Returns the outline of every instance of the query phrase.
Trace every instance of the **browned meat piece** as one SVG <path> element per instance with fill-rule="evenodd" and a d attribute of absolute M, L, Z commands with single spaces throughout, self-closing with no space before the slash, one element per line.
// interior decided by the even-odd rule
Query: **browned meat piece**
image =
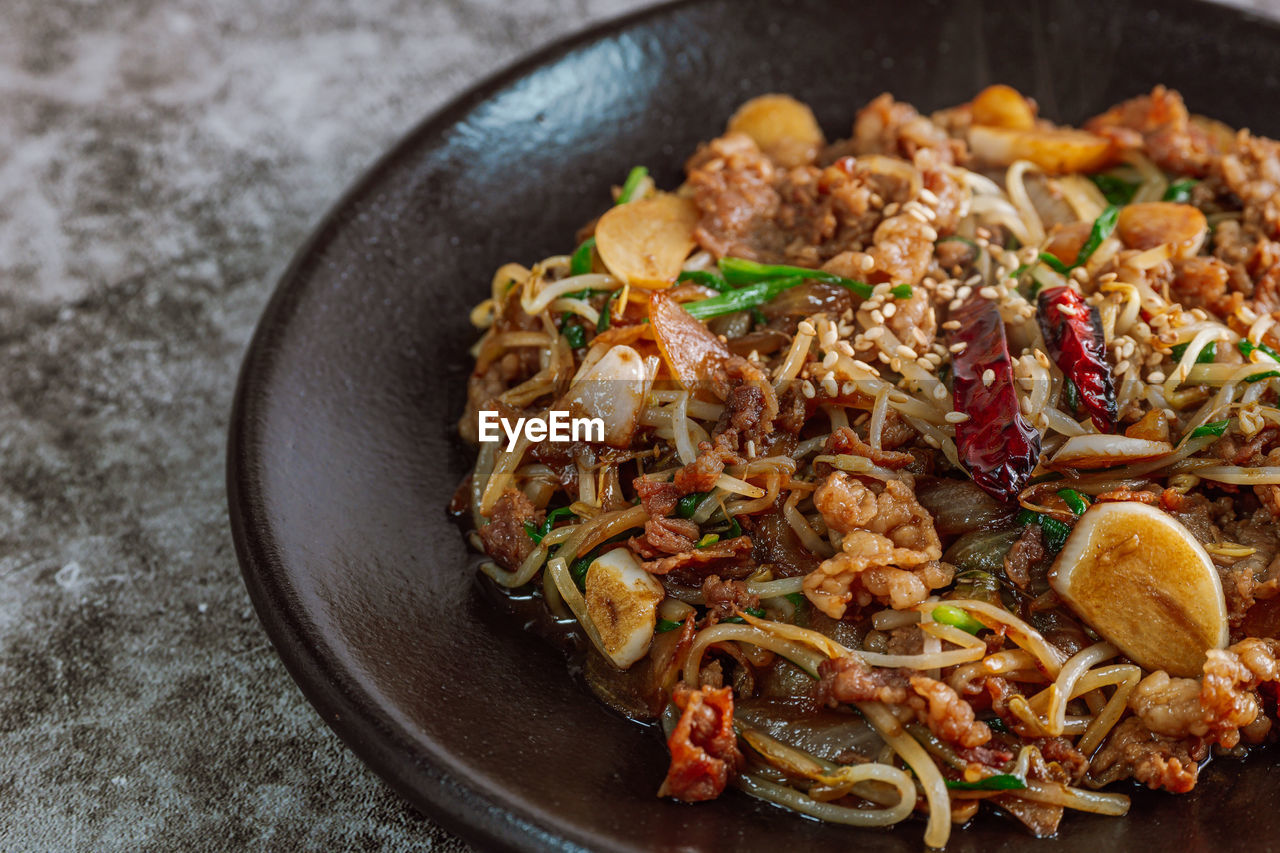
<path fill-rule="evenodd" d="M 759 608 L 759 597 L 749 592 L 744 582 L 735 580 L 722 580 L 718 575 L 710 575 L 702 583 L 703 600 L 708 610 L 708 616 L 713 617 L 712 621 L 718 621 L 734 615 L 736 611 Z"/>
<path fill-rule="evenodd" d="M 977 260 L 977 251 L 970 243 L 957 239 L 941 241 L 935 246 L 935 258 L 940 268 L 948 274 L 963 277 L 964 272 Z"/>
<path fill-rule="evenodd" d="M 1025 826 L 1037 838 L 1047 838 L 1056 834 L 1064 812 L 1063 806 L 1028 801 L 1009 794 L 994 796 L 990 801 L 1009 813 Z"/>
<path fill-rule="evenodd" d="M 655 481 L 643 476 L 633 479 L 633 486 L 650 518 L 659 518 L 668 516 L 674 511 L 680 498 L 687 494 L 672 482 Z"/>
<path fill-rule="evenodd" d="M 524 523 L 531 522 L 536 526 L 541 525 L 545 518 L 545 513 L 536 509 L 523 493 L 514 489 L 508 489 L 495 504 L 489 523 L 481 527 L 478 531 L 487 554 L 508 570 L 513 571 L 527 558 L 534 548 L 534 543 L 525 530 Z"/>
<path fill-rule="evenodd" d="M 700 548 L 683 551 L 674 555 L 642 563 L 643 568 L 655 575 L 663 575 L 678 570 L 703 567 L 728 561 L 734 561 L 751 552 L 752 546 L 751 538 L 744 535 Z"/>
<path fill-rule="evenodd" d="M 752 557 L 757 564 L 773 566 L 773 575 L 778 578 L 800 576 L 817 569 L 821 562 L 800 541 L 781 511 L 782 498 L 771 509 L 753 517 L 754 527 L 751 534 L 754 546 Z"/>
<path fill-rule="evenodd" d="M 806 577 L 803 590 L 814 605 L 833 618 L 841 618 L 851 600 L 863 606 L 876 599 L 902 610 L 923 601 L 930 591 L 950 583 L 955 569 L 941 562 L 941 544 L 929 513 L 920 506 L 911 487 L 902 481 L 889 481 L 879 494 L 839 470 L 829 476 L 814 494 L 814 503 L 829 526 L 844 535 L 842 552 L 823 562 L 819 569 Z"/>
<path fill-rule="evenodd" d="M 737 736 L 733 728 L 733 696 L 731 688 L 708 688 L 692 689 L 681 682 L 672 693 L 672 700 L 683 713 L 667 742 L 672 756 L 670 768 L 658 794 L 689 802 L 705 801 L 718 797 L 731 777 L 744 762 L 737 745 Z"/>
<path fill-rule="evenodd" d="M 1011 582 L 1020 589 L 1026 590 L 1031 581 L 1031 569 L 1041 563 L 1046 555 L 1041 529 L 1038 524 L 1027 524 L 1003 560 L 1004 572 Z"/>
<path fill-rule="evenodd" d="M 1131 99 L 1086 122 L 1085 129 L 1110 138 L 1123 148 L 1144 150 L 1151 159 L 1166 170 L 1201 177 L 1207 174 L 1212 163 L 1230 145 L 1230 132 L 1221 130 L 1216 123 L 1190 116 L 1180 94 L 1158 85 L 1150 94 Z"/>
<path fill-rule="evenodd" d="M 946 742 L 969 748 L 980 746 L 991 739 L 991 731 L 986 723 L 975 720 L 972 707 L 966 702 L 947 684 L 922 675 L 913 675 L 908 679 L 911 687 L 927 707 L 918 707 L 918 703 L 912 702 L 922 720 L 936 737 Z"/>
<path fill-rule="evenodd" d="M 818 694 L 824 702 L 834 707 L 839 704 L 869 701 L 878 701 L 893 705 L 905 702 L 910 694 L 910 676 L 907 670 L 872 668 L 859 657 L 853 656 L 825 660 L 819 666 L 820 680 Z"/>
<path fill-rule="evenodd" d="M 1242 131 L 1237 137 L 1234 149 L 1215 161 L 1214 176 L 1243 203 L 1245 228 L 1255 227 L 1270 240 L 1280 239 L 1280 143 Z"/>
<path fill-rule="evenodd" d="M 1048 764 L 1048 777 L 1072 785 L 1078 784 L 1089 770 L 1089 759 L 1064 737 L 1042 738 L 1037 741 L 1038 750 Z"/>
<path fill-rule="evenodd" d="M 775 186 L 776 168 L 750 138 L 741 133 L 732 133 L 701 146 L 686 165 L 687 182 L 701 214 L 695 237 L 699 245 L 719 257 L 731 256 L 763 261 L 778 261 L 782 259 L 786 239 L 775 220 L 781 205 L 781 197 Z"/>
<path fill-rule="evenodd" d="M 1186 793 L 1194 788 L 1198 774 L 1198 763 L 1208 755 L 1208 746 L 1196 738 L 1178 739 L 1153 734 L 1136 716 L 1124 720 L 1115 728 L 1102 748 L 1091 761 L 1090 774 L 1095 784 L 1101 786 L 1130 777 L 1152 789 L 1163 789 L 1175 793 Z"/>
<path fill-rule="evenodd" d="M 1215 456 L 1236 465 L 1249 467 L 1270 466 L 1280 464 L 1280 427 L 1267 427 L 1260 431 L 1250 440 L 1244 441 L 1241 437 L 1229 433 L 1213 445 L 1211 451 Z M 1273 484 L 1265 484 L 1252 487 L 1255 493 L 1262 504 L 1275 518 L 1280 519 L 1280 487 Z"/>
<path fill-rule="evenodd" d="M 474 474 L 468 474 L 459 484 L 449 502 L 448 511 L 452 516 L 463 516 L 469 512 L 471 505 L 471 491 Z"/>
<path fill-rule="evenodd" d="M 766 396 L 761 384 L 745 383 L 732 388 L 725 400 L 725 409 L 716 432 L 729 428 L 735 429 L 744 441 L 753 440 L 760 443 L 764 435 L 772 431 L 772 424 L 764 421 L 767 407 Z"/>
<path fill-rule="evenodd" d="M 857 114 L 853 131 L 853 141 L 858 154 L 877 153 L 900 156 L 913 161 L 921 150 L 929 150 L 935 164 L 955 164 L 966 157 L 964 143 L 948 137 L 947 133 L 927 118 L 920 115 L 911 104 L 896 101 L 889 93 L 883 93 L 873 100 Z"/>
<path fill-rule="evenodd" d="M 824 445 L 824 452 L 833 455 L 847 454 L 865 457 L 880 466 L 895 470 L 907 467 L 914 462 L 914 457 L 909 453 L 874 448 L 861 438 L 858 434 L 848 427 L 842 427 L 833 431 Z"/>
<path fill-rule="evenodd" d="M 640 537 L 631 537 L 628 541 L 628 545 L 645 559 L 652 559 L 661 555 L 671 555 L 692 549 L 699 534 L 699 528 L 695 522 L 684 518 L 650 518 L 645 524 L 645 534 Z"/>
<path fill-rule="evenodd" d="M 1204 308 L 1221 316 L 1228 316 L 1233 308 L 1230 295 L 1230 269 L 1225 263 L 1213 257 L 1195 256 L 1173 261 L 1174 276 L 1171 288 L 1171 296 L 1186 309 Z"/>

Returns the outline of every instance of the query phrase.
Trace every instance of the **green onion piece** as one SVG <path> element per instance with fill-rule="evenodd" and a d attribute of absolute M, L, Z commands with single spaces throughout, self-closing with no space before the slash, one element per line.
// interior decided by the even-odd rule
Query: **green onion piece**
<path fill-rule="evenodd" d="M 642 166 L 636 166 L 631 169 L 626 178 L 616 202 L 618 205 L 627 203 L 631 201 L 640 184 L 648 175 L 648 171 L 646 167 Z"/>
<path fill-rule="evenodd" d="M 593 551 L 587 555 L 574 560 L 570 567 L 570 574 L 578 588 L 581 590 L 585 588 L 585 580 L 588 570 L 594 559 L 595 552 Z"/>
<path fill-rule="evenodd" d="M 895 298 L 902 299 L 911 298 L 913 291 L 911 285 L 907 284 L 899 284 L 891 288 L 890 292 Z"/>
<path fill-rule="evenodd" d="M 749 310 L 750 316 L 754 325 L 766 325 L 768 322 L 768 318 L 758 307 L 754 307 Z"/>
<path fill-rule="evenodd" d="M 697 320 L 747 310 L 771 300 L 783 291 L 802 283 L 803 279 L 797 277 L 772 279 L 741 287 L 708 299 L 686 303 L 682 307 Z"/>
<path fill-rule="evenodd" d="M 1010 278 L 1017 280 L 1031 267 L 1027 264 L 1022 264 L 1010 273 Z"/>
<path fill-rule="evenodd" d="M 677 515 L 681 518 L 687 519 L 692 517 L 695 513 L 702 500 L 711 494 L 711 492 L 696 492 L 684 496 L 677 501 Z"/>
<path fill-rule="evenodd" d="M 1195 363 L 1201 364 L 1214 363 L 1216 356 L 1216 342 L 1209 342 L 1200 352 L 1197 356 Z M 1184 355 L 1190 342 L 1178 343 L 1171 348 L 1171 357 L 1176 362 L 1180 361 Z"/>
<path fill-rule="evenodd" d="M 1229 423 L 1228 419 L 1204 424 L 1191 431 L 1190 438 L 1196 438 L 1206 436 L 1219 436 L 1223 435 Z"/>
<path fill-rule="evenodd" d="M 1057 495 L 1065 501 L 1074 514 L 1078 516 L 1083 514 L 1088 508 L 1089 504 L 1082 494 L 1074 489 L 1065 488 L 1058 491 Z"/>
<path fill-rule="evenodd" d="M 1110 236 L 1115 227 L 1120 209 L 1114 205 L 1110 205 L 1099 216 L 1094 223 L 1088 238 L 1081 248 L 1072 267 L 1083 266 L 1105 239 Z"/>
<path fill-rule="evenodd" d="M 1243 339 L 1236 344 L 1241 353 L 1247 357 L 1251 355 L 1254 350 L 1258 350 L 1269 356 L 1276 361 L 1280 361 L 1280 352 L 1263 343 L 1255 344 L 1247 340 Z"/>
<path fill-rule="evenodd" d="M 731 516 L 730 519 L 731 524 L 724 534 L 726 539 L 736 538 L 742 535 L 742 529 L 736 517 Z"/>
<path fill-rule="evenodd" d="M 523 521 L 523 527 L 527 535 L 536 543 L 540 543 L 545 534 L 531 521 Z"/>
<path fill-rule="evenodd" d="M 1060 552 L 1072 530 L 1070 526 L 1047 516 L 1041 516 L 1038 522 L 1041 526 L 1047 548 L 1052 553 Z"/>
<path fill-rule="evenodd" d="M 1140 184 L 1135 182 L 1130 182 L 1108 174 L 1096 174 L 1088 176 L 1102 193 L 1108 202 L 1113 205 L 1124 205 L 1130 203 Z"/>
<path fill-rule="evenodd" d="M 1038 257 L 1040 262 L 1045 264 L 1055 271 L 1064 275 L 1070 273 L 1070 267 L 1055 256 L 1046 252 L 1040 252 Z"/>
<path fill-rule="evenodd" d="M 690 281 L 713 289 L 720 292 L 728 291 L 730 287 L 727 281 L 721 276 L 711 271 L 699 270 L 687 270 L 681 272 L 677 278 L 677 282 Z"/>
<path fill-rule="evenodd" d="M 745 612 L 755 618 L 762 619 L 767 617 L 767 614 L 765 610 L 761 608 L 747 608 Z"/>
<path fill-rule="evenodd" d="M 570 275 L 575 276 L 587 274 L 591 272 L 596 239 L 592 236 L 583 241 L 572 254 L 570 262 Z"/>
<path fill-rule="evenodd" d="M 962 790 L 995 791 L 1012 790 L 1021 790 L 1027 787 L 1023 780 L 1013 774 L 995 774 L 974 782 L 946 779 L 946 785 L 949 789 Z"/>
<path fill-rule="evenodd" d="M 695 545 L 695 548 L 701 549 L 717 543 L 720 538 L 718 534 L 712 533 L 707 533 L 701 537 Z"/>
<path fill-rule="evenodd" d="M 1001 718 L 997 717 L 993 717 L 984 721 L 990 729 L 997 732 L 1006 733 L 1010 730 Z"/>
<path fill-rule="evenodd" d="M 962 609 L 951 605 L 942 604 L 935 607 L 931 612 L 932 619 L 936 622 L 952 626 L 975 635 L 985 628 L 986 626 Z"/>
<path fill-rule="evenodd" d="M 579 349 L 585 346 L 585 329 L 579 324 L 565 322 L 562 326 L 562 333 L 572 349 Z M 572 315 L 568 312 L 566 312 L 565 319 Z"/>
<path fill-rule="evenodd" d="M 597 333 L 602 333 L 610 327 L 611 321 L 611 308 L 616 297 L 620 291 L 613 291 L 606 299 L 605 303 L 599 317 L 597 324 Z"/>
<path fill-rule="evenodd" d="M 544 537 L 548 534 L 556 522 L 565 518 L 577 518 L 576 514 L 567 507 L 560 507 L 548 513 L 541 526 L 536 526 L 530 521 L 524 521 L 523 526 L 525 531 L 535 543 L 540 543 Z"/>
<path fill-rule="evenodd" d="M 747 608 L 744 612 L 753 617 L 761 619 L 766 618 L 767 614 L 762 608 Z M 744 624 L 745 620 L 739 616 L 735 615 L 719 620 L 724 623 Z"/>
<path fill-rule="evenodd" d="M 1020 526 L 1024 526 L 1028 524 L 1037 523 L 1040 515 L 1030 510 L 1024 508 L 1020 510 L 1015 518 L 1015 522 Z"/>
<path fill-rule="evenodd" d="M 656 626 L 655 633 L 663 633 L 680 628 L 683 623 L 665 619 L 658 619 Z"/>
<path fill-rule="evenodd" d="M 1171 182 L 1168 187 L 1162 198 L 1163 201 L 1182 203 L 1187 203 L 1190 199 L 1191 192 L 1198 182 L 1194 179 L 1185 178 Z"/>
<path fill-rule="evenodd" d="M 807 601 L 802 593 L 797 592 L 795 593 L 791 593 L 784 596 L 797 610 L 804 606 Z"/>
<path fill-rule="evenodd" d="M 1280 371 L 1273 370 L 1260 373 L 1253 374 L 1246 377 L 1243 379 L 1248 383 L 1253 383 L 1267 379 L 1280 377 Z"/>
<path fill-rule="evenodd" d="M 792 278 L 797 277 L 842 286 L 854 291 L 864 298 L 870 297 L 873 291 L 872 286 L 828 272 L 789 265 L 767 265 L 740 258 L 725 257 L 719 261 L 719 267 L 726 281 L 735 286 L 739 286 L 783 278 Z"/>

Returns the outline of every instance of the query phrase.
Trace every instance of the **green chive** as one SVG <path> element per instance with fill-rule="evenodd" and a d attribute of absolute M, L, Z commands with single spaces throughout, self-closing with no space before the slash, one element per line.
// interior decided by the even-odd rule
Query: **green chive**
<path fill-rule="evenodd" d="M 997 717 L 993 717 L 985 721 L 989 728 L 996 732 L 1007 733 L 1009 730 L 1007 726 L 1001 718 Z"/>
<path fill-rule="evenodd" d="M 1055 256 L 1046 252 L 1040 252 L 1038 257 L 1040 262 L 1045 264 L 1058 273 L 1066 275 L 1070 272 L 1070 267 Z"/>
<path fill-rule="evenodd" d="M 790 601 L 794 608 L 798 610 L 805 605 L 806 600 L 802 593 L 797 592 L 795 593 L 791 593 L 784 596 L 788 601 Z"/>
<path fill-rule="evenodd" d="M 663 633 L 680 628 L 683 623 L 665 619 L 658 619 L 657 621 L 655 633 Z"/>
<path fill-rule="evenodd" d="M 902 299 L 911 298 L 913 291 L 911 285 L 907 284 L 899 284 L 891 288 L 890 292 L 895 298 Z"/>
<path fill-rule="evenodd" d="M 949 789 L 960 790 L 995 791 L 1012 790 L 1021 790 L 1027 787 L 1023 780 L 1013 774 L 995 774 L 974 782 L 959 780 L 946 780 L 946 785 Z"/>
<path fill-rule="evenodd" d="M 702 500 L 711 494 L 711 492 L 696 492 L 683 496 L 677 503 L 677 515 L 681 518 L 687 519 L 692 517 L 695 513 Z"/>
<path fill-rule="evenodd" d="M 597 323 L 597 333 L 602 333 L 610 327 L 611 319 L 611 307 L 616 297 L 620 291 L 614 291 L 607 297 Z"/>
<path fill-rule="evenodd" d="M 783 291 L 802 283 L 803 279 L 796 277 L 791 278 L 778 278 L 747 285 L 709 299 L 686 303 L 682 307 L 697 319 L 701 319 L 748 310 L 771 300 Z"/>
<path fill-rule="evenodd" d="M 1089 504 L 1082 494 L 1074 489 L 1065 488 L 1058 491 L 1057 495 L 1064 500 L 1075 515 L 1080 516 L 1088 509 Z"/>
<path fill-rule="evenodd" d="M 574 560 L 570 567 L 570 573 L 577 587 L 581 590 L 585 588 L 585 580 L 588 570 L 594 559 L 595 552 L 593 551 L 587 555 Z"/>
<path fill-rule="evenodd" d="M 640 184 L 648 175 L 648 171 L 646 167 L 642 166 L 636 166 L 631 169 L 626 178 L 616 202 L 619 205 L 624 204 L 631 201 Z"/>
<path fill-rule="evenodd" d="M 724 534 L 724 539 L 730 539 L 740 537 L 742 534 L 742 529 L 736 517 L 730 516 L 730 526 Z"/>
<path fill-rule="evenodd" d="M 1198 180 L 1186 178 L 1171 182 L 1163 196 L 1162 200 L 1170 202 L 1185 203 L 1189 202 L 1192 189 L 1196 186 Z"/>
<path fill-rule="evenodd" d="M 530 521 L 524 521 L 523 526 L 525 531 L 535 543 L 540 543 L 545 536 L 549 533 L 555 523 L 564 518 L 577 518 L 576 514 L 567 507 L 560 507 L 548 513 L 541 526 L 536 526 Z"/>
<path fill-rule="evenodd" d="M 744 259 L 727 257 L 720 260 L 719 265 L 722 274 L 727 282 L 735 286 L 796 277 L 842 286 L 854 291 L 864 298 L 869 298 L 874 290 L 871 285 L 845 278 L 829 272 L 788 265 L 767 265 Z"/>
<path fill-rule="evenodd" d="M 720 292 L 728 291 L 731 287 L 723 277 L 711 271 L 693 270 L 687 270 L 680 273 L 677 278 L 677 282 L 690 281 L 713 289 Z"/>
<path fill-rule="evenodd" d="M 1214 363 L 1216 356 L 1216 342 L 1210 342 L 1203 348 L 1197 356 L 1195 363 L 1201 364 Z M 1186 351 L 1190 343 L 1188 342 L 1173 345 L 1171 354 L 1172 358 L 1175 362 L 1180 362 Z"/>
<path fill-rule="evenodd" d="M 564 322 L 562 326 L 562 333 L 572 349 L 579 349 L 585 346 L 585 330 L 580 324 Z M 566 321 L 572 315 L 567 311 L 564 318 Z"/>
<path fill-rule="evenodd" d="M 536 543 L 540 543 L 544 535 L 536 525 L 531 521 L 523 521 L 523 527 L 527 535 Z"/>
<path fill-rule="evenodd" d="M 768 322 L 768 317 L 757 307 L 752 307 L 749 312 L 753 325 L 766 325 Z"/>
<path fill-rule="evenodd" d="M 1051 553 L 1055 553 L 1061 550 L 1072 530 L 1070 526 L 1047 516 L 1042 516 L 1039 521 L 1044 537 L 1046 546 Z"/>
<path fill-rule="evenodd" d="M 1072 267 L 1083 266 L 1105 239 L 1111 234 L 1115 227 L 1119 212 L 1119 207 L 1110 204 L 1094 222 L 1088 238 L 1081 248 Z"/>
<path fill-rule="evenodd" d="M 1274 370 L 1253 374 L 1243 378 L 1248 383 L 1253 383 L 1267 379 L 1280 377 L 1280 371 Z"/>
<path fill-rule="evenodd" d="M 593 256 L 596 240 L 593 235 L 582 242 L 572 254 L 570 262 L 570 276 L 576 276 L 591 273 L 593 266 Z"/>
<path fill-rule="evenodd" d="M 985 629 L 985 625 L 960 608 L 952 605 L 942 604 L 935 607 L 930 613 L 935 622 L 952 626 L 974 635 Z"/>
<path fill-rule="evenodd" d="M 718 534 L 712 533 L 707 533 L 701 537 L 695 545 L 695 548 L 701 549 L 717 543 L 720 538 Z"/>
<path fill-rule="evenodd" d="M 1194 429 L 1190 434 L 1190 438 L 1195 438 L 1207 436 L 1219 436 L 1223 435 L 1229 423 L 1229 419 L 1204 424 Z"/>
<path fill-rule="evenodd" d="M 1129 182 L 1108 174 L 1096 174 L 1088 176 L 1102 193 L 1108 202 L 1113 205 L 1124 205 L 1130 203 L 1140 184 L 1135 182 Z"/>
<path fill-rule="evenodd" d="M 1242 340 L 1237 343 L 1238 348 L 1242 354 L 1248 357 L 1256 350 L 1260 351 L 1269 356 L 1276 361 L 1280 361 L 1280 353 L 1267 345 L 1262 343 L 1255 344 L 1247 340 Z"/>
<path fill-rule="evenodd" d="M 1080 406 L 1080 399 L 1078 389 L 1073 380 L 1068 377 L 1064 378 L 1064 394 L 1068 407 L 1073 411 L 1078 410 Z"/>

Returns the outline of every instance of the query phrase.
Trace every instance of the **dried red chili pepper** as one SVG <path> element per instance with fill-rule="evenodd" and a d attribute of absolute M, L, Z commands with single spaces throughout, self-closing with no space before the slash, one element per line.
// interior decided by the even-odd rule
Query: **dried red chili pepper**
<path fill-rule="evenodd" d="M 1050 356 L 1077 390 L 1081 404 L 1101 433 L 1115 432 L 1118 415 L 1117 401 L 1110 364 L 1107 360 L 1100 316 L 1096 307 L 1087 305 L 1079 292 L 1069 287 L 1061 286 L 1043 290 L 1038 297 L 1038 319 Z"/>
<path fill-rule="evenodd" d="M 681 682 L 672 694 L 672 700 L 683 713 L 667 742 L 672 756 L 670 768 L 658 794 L 689 802 L 708 800 L 718 797 L 726 785 L 731 773 L 736 772 L 743 760 L 733 727 L 733 697 L 731 687 L 692 689 Z"/>
<path fill-rule="evenodd" d="M 960 327 L 949 336 L 952 343 L 964 343 L 963 350 L 953 354 L 953 403 L 956 411 L 969 415 L 969 419 L 955 425 L 957 447 L 961 462 L 978 485 L 994 497 L 1005 502 L 1013 501 L 1028 481 L 1039 457 L 1040 435 L 1023 417 L 1016 394 L 1003 321 L 995 304 L 975 294 L 957 310 L 951 312 L 950 319 L 959 322 Z"/>

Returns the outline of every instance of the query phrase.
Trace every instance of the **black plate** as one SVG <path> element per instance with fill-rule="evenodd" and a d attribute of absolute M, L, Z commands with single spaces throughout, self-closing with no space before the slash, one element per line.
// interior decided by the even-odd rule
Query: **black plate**
<path fill-rule="evenodd" d="M 605 710 L 571 679 L 560 654 L 501 618 L 478 591 L 464 543 L 442 509 L 470 462 L 455 433 L 474 334 L 466 319 L 498 264 L 568 251 L 575 228 L 605 207 L 608 189 L 636 162 L 650 166 L 661 185 L 674 187 L 696 142 L 716 135 L 737 103 L 760 92 L 788 91 L 812 104 L 830 137 L 847 135 L 856 108 L 886 89 L 926 110 L 966 100 L 982 85 L 1003 80 L 1037 97 L 1046 116 L 1072 122 L 1161 82 L 1182 90 L 1192 109 L 1277 136 L 1278 28 L 1235 11 L 1188 2 L 980 2 L 697 0 L 647 11 L 559 44 L 470 92 L 424 123 L 368 173 L 325 220 L 281 280 L 245 359 L 232 418 L 228 475 L 232 526 L 241 565 L 257 611 L 294 678 L 325 719 L 356 752 L 410 801 L 455 831 L 488 846 L 535 850 L 574 844 L 595 849 L 872 849 L 919 850 L 922 824 L 865 832 L 820 825 L 731 792 L 717 802 L 687 807 L 655 798 L 665 755 L 655 735 Z M 1059 840 L 1033 843 L 1018 827 L 992 816 L 953 836 L 952 850 L 1138 848 L 1160 839 L 1187 849 L 1266 849 L 1280 837 L 1280 796 L 1270 754 L 1245 763 L 1215 762 L 1187 798 L 1140 793 L 1127 820 L 1068 814 Z"/>

